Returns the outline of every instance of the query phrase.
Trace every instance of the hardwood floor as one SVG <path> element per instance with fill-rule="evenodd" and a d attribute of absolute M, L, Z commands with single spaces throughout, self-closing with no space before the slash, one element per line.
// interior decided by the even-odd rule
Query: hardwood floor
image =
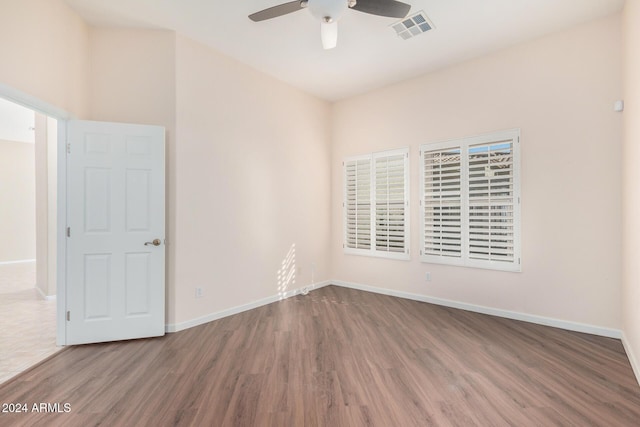
<path fill-rule="evenodd" d="M 620 341 L 332 286 L 157 339 L 71 347 L 0 387 L 0 403 L 26 403 L 30 411 L 34 403 L 69 404 L 70 413 L 0 413 L 0 425 L 118 426 L 123 425 L 173 426 L 178 425 L 211 426 L 506 426 L 637 426 L 640 422 L 640 391 Z"/>

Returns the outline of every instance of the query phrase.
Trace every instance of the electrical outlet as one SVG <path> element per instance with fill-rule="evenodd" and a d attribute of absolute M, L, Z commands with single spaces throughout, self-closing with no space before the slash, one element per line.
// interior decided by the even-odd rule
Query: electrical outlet
<path fill-rule="evenodd" d="M 203 290 L 204 289 L 200 287 L 196 287 L 195 292 L 195 298 L 197 299 L 202 298 L 204 294 Z"/>
<path fill-rule="evenodd" d="M 430 272 L 426 272 L 425 277 L 425 279 L 427 282 L 431 282 L 431 274 Z"/>

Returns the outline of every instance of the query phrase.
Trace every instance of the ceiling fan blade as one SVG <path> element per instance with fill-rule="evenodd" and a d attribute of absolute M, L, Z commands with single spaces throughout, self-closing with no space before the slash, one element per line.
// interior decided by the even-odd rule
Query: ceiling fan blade
<path fill-rule="evenodd" d="M 277 17 L 294 12 L 303 8 L 301 0 L 297 0 L 293 1 L 268 8 L 258 12 L 249 15 L 249 19 L 255 22 L 257 22 Z"/>
<path fill-rule="evenodd" d="M 399 18 L 404 18 L 408 13 L 411 8 L 411 5 L 394 0 L 357 0 L 357 4 L 350 9 L 370 14 L 381 16 Z"/>

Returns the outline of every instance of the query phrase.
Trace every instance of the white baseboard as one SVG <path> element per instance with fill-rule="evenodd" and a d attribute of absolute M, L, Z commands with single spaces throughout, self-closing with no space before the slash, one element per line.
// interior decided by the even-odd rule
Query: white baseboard
<path fill-rule="evenodd" d="M 56 299 L 56 295 L 45 295 L 43 291 L 37 286 L 35 286 L 35 288 L 39 294 L 44 300 L 51 301 L 55 301 Z"/>
<path fill-rule="evenodd" d="M 624 347 L 626 353 L 629 360 L 637 381 L 640 385 L 640 359 L 637 358 L 624 332 L 622 334 L 622 343 Z"/>
<path fill-rule="evenodd" d="M 292 297 L 301 293 L 304 288 L 294 289 L 281 295 L 275 295 L 252 302 L 196 318 L 188 321 L 175 324 L 165 324 L 165 332 L 170 333 L 177 332 L 207 323 L 216 320 L 269 304 Z M 324 281 L 305 287 L 310 291 L 321 288 L 330 284 L 331 284 L 331 281 Z"/>
<path fill-rule="evenodd" d="M 343 287 L 360 290 L 433 304 L 485 314 L 511 319 L 522 321 L 574 331 L 618 339 L 622 338 L 622 333 L 620 330 L 573 322 L 540 316 L 476 305 L 455 301 L 399 291 L 382 288 L 337 280 L 331 280 L 331 284 Z"/>
<path fill-rule="evenodd" d="M 37 261 L 34 259 L 26 259 L 24 260 L 20 260 L 8 261 L 0 262 L 0 265 L 9 265 L 14 264 L 29 263 Z"/>

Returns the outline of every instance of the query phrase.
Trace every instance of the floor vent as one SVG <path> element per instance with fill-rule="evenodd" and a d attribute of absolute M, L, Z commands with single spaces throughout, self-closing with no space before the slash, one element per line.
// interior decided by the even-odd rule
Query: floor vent
<path fill-rule="evenodd" d="M 421 34 L 431 30 L 435 27 L 423 11 L 422 11 L 406 17 L 396 23 L 392 24 L 391 26 L 395 31 L 398 36 L 405 40 Z"/>

